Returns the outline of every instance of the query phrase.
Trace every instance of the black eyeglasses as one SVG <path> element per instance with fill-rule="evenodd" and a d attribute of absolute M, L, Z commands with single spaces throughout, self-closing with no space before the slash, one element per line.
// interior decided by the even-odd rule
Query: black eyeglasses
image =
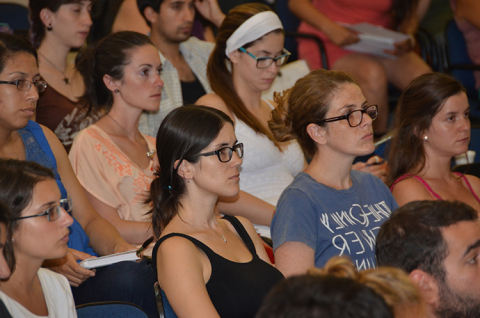
<path fill-rule="evenodd" d="M 62 208 L 67 212 L 71 212 L 73 206 L 71 197 L 68 197 L 70 198 L 60 200 L 59 205 L 56 205 L 49 208 L 43 212 L 39 214 L 30 216 L 20 217 L 12 219 L 12 221 L 13 221 L 30 218 L 43 216 L 47 216 L 49 222 L 57 221 L 56 220 L 60 218 Z"/>
<path fill-rule="evenodd" d="M 48 84 L 44 81 L 40 80 L 29 81 L 31 80 L 17 79 L 19 80 L 11 81 L 0 81 L 0 84 L 7 84 L 16 85 L 17 89 L 21 91 L 29 91 L 33 83 L 38 93 L 43 92 L 44 92 Z"/>
<path fill-rule="evenodd" d="M 283 54 L 279 56 L 274 58 L 270 57 L 257 57 L 251 53 L 246 50 L 246 49 L 242 47 L 238 49 L 241 50 L 239 51 L 246 53 L 253 58 L 256 59 L 256 67 L 260 69 L 264 69 L 269 67 L 275 62 L 277 66 L 279 66 L 284 65 L 287 61 L 291 53 L 285 49 L 283 49 Z"/>
<path fill-rule="evenodd" d="M 347 120 L 350 127 L 356 127 L 360 125 L 363 119 L 363 114 L 365 113 L 373 120 L 377 119 L 378 111 L 378 106 L 376 105 L 370 105 L 360 110 L 356 110 L 348 112 L 346 115 L 325 119 L 317 123 L 320 124 L 326 122 L 332 122 L 346 119 Z"/>
<path fill-rule="evenodd" d="M 217 155 L 220 162 L 228 162 L 230 161 L 232 157 L 234 152 L 238 155 L 239 158 L 242 158 L 244 153 L 243 143 L 238 143 L 240 144 L 237 144 L 232 147 L 224 147 L 212 152 L 198 154 L 201 156 L 208 156 Z"/>

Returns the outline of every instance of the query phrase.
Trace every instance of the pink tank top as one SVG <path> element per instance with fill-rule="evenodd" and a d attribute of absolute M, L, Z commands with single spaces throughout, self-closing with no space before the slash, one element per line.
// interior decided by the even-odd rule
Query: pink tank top
<path fill-rule="evenodd" d="M 390 188 L 391 191 L 393 191 L 394 186 L 399 182 L 407 178 L 412 177 L 416 178 L 426 189 L 432 197 L 433 198 L 437 200 L 443 200 L 441 196 L 435 192 L 433 190 L 428 184 L 425 180 L 418 176 L 409 174 L 405 174 L 397 179 L 392 185 Z M 457 172 L 454 172 L 455 176 L 459 176 L 463 179 L 470 191 L 478 202 L 480 203 L 480 199 L 478 198 L 465 175 L 462 174 Z"/>

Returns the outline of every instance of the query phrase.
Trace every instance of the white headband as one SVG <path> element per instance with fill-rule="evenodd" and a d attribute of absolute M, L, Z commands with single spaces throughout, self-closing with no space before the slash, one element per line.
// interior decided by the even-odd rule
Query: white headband
<path fill-rule="evenodd" d="M 256 14 L 248 19 L 236 29 L 227 41 L 226 46 L 226 51 L 227 58 L 230 53 L 235 51 L 244 45 L 258 39 L 264 35 L 274 30 L 279 29 L 283 29 L 283 26 L 278 16 L 272 11 L 266 11 Z"/>

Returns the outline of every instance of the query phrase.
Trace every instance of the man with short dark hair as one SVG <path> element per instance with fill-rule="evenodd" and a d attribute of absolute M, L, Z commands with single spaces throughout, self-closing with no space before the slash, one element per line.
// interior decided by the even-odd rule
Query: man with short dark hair
<path fill-rule="evenodd" d="M 480 222 L 477 212 L 471 207 L 462 202 L 436 201 L 416 201 L 408 203 L 395 211 L 389 220 L 383 223 L 377 236 L 376 247 L 377 262 L 379 266 L 391 266 L 405 270 L 421 292 L 428 307 L 428 317 L 445 318 L 461 317 L 466 318 L 480 317 L 480 260 L 478 256 L 480 252 Z"/>
<path fill-rule="evenodd" d="M 206 72 L 206 68 L 210 54 L 215 44 L 191 37 L 195 14 L 195 9 L 199 11 L 201 15 L 219 27 L 225 16 L 221 11 L 216 0 L 137 0 L 138 8 L 151 29 L 150 39 L 159 51 L 163 68 L 161 77 L 164 83 L 159 111 L 141 115 L 139 127 L 142 132 L 155 137 L 162 120 L 172 110 L 185 104 L 192 104 L 200 97 L 211 91 Z"/>

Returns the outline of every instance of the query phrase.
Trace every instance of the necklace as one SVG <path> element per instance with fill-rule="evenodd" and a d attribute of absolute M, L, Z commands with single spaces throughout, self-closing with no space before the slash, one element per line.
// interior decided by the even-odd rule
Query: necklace
<path fill-rule="evenodd" d="M 184 223 L 188 223 L 192 226 L 196 228 L 201 230 L 205 230 L 206 229 L 197 226 L 191 221 L 187 220 L 186 222 L 180 215 L 179 213 L 178 215 L 180 218 Z M 217 235 L 223 239 L 224 243 L 227 243 L 227 240 L 224 235 L 222 235 L 218 233 L 214 230 L 212 229 L 213 232 Z"/>
<path fill-rule="evenodd" d="M 38 52 L 38 54 L 42 56 L 42 58 L 46 60 L 52 67 L 63 75 L 63 80 L 66 85 L 68 85 L 70 84 L 69 79 L 65 74 L 66 70 L 65 68 L 65 71 L 60 70 L 53 62 L 52 62 L 44 55 L 42 53 Z"/>
<path fill-rule="evenodd" d="M 133 139 L 139 144 L 140 144 L 137 140 L 137 138 L 129 133 L 126 129 L 121 126 L 108 112 L 106 115 L 119 127 L 124 131 Z M 148 142 L 145 147 L 146 147 L 146 154 L 149 159 L 152 159 L 156 152 L 155 150 L 150 150 L 148 147 Z"/>

